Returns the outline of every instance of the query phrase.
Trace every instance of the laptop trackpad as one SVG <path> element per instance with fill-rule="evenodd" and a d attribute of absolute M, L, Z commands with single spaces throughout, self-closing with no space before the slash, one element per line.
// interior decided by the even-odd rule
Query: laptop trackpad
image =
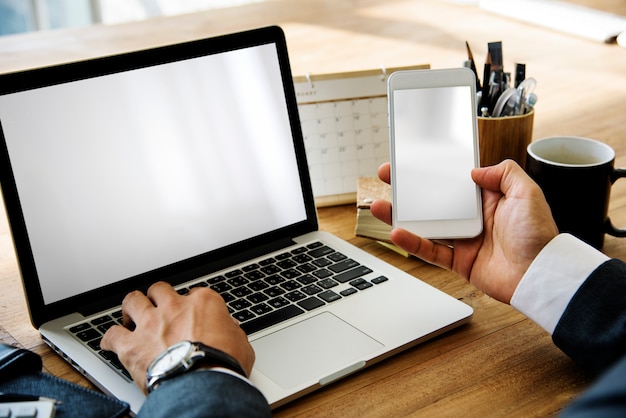
<path fill-rule="evenodd" d="M 287 389 L 312 379 L 322 380 L 332 374 L 361 362 L 363 356 L 383 347 L 383 345 L 329 312 L 325 312 L 316 316 L 251 342 L 256 354 L 255 368 L 283 388 Z"/>

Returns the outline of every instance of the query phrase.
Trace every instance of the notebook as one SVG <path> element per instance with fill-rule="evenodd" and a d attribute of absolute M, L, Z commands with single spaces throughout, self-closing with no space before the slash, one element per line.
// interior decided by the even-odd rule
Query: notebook
<path fill-rule="evenodd" d="M 139 389 L 98 351 L 98 336 L 119 318 L 119 305 L 125 294 L 134 289 L 146 290 L 153 281 L 167 280 L 183 295 L 191 286 L 210 286 L 220 291 L 248 334 L 257 358 L 251 379 L 274 408 L 470 320 L 472 309 L 465 304 L 328 233 L 319 230 L 284 34 L 277 26 L 0 76 L 0 121 L 1 127 L 0 180 L 31 319 L 47 344 L 105 392 L 129 403 L 136 413 L 145 398 Z M 266 287 L 257 284 L 264 300 L 250 298 L 253 285 L 272 276 Z"/>

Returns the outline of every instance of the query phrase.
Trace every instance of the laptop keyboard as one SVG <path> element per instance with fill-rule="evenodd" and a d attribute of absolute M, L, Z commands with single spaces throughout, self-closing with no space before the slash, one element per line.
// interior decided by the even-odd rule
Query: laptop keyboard
<path fill-rule="evenodd" d="M 210 277 L 176 289 L 179 294 L 186 295 L 193 287 L 209 287 L 219 293 L 227 304 L 232 317 L 239 321 L 242 328 L 248 335 L 297 316 L 355 294 L 388 280 L 384 275 L 369 279 L 363 278 L 373 270 L 320 242 L 313 242 L 222 274 Z M 100 344 L 103 335 L 111 326 L 122 323 L 122 314 L 120 309 L 95 317 L 69 327 L 69 331 L 92 350 L 96 352 L 116 370 L 130 379 L 130 374 L 125 370 L 115 354 L 101 349 Z"/>

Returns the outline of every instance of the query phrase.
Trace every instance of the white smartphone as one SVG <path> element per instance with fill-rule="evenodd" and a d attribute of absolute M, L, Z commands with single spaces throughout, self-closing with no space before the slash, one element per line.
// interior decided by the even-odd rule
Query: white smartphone
<path fill-rule="evenodd" d="M 481 233 L 483 225 L 481 191 L 471 178 L 471 169 L 480 165 L 478 143 L 475 74 L 467 68 L 452 69 L 401 71 L 395 72 L 388 78 L 388 88 L 393 226 L 403 228 L 425 238 L 438 239 L 474 237 Z"/>

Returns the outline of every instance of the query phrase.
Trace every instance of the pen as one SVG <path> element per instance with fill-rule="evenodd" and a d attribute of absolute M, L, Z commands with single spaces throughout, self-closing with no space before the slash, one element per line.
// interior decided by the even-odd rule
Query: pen
<path fill-rule="evenodd" d="M 521 82 L 524 81 L 525 77 L 526 68 L 525 64 L 519 63 L 517 63 L 516 66 L 515 78 L 515 82 L 514 87 L 518 87 Z"/>
<path fill-rule="evenodd" d="M 499 96 L 505 89 L 506 79 L 503 66 L 503 54 L 502 41 L 488 42 L 488 53 L 490 58 L 491 66 L 490 83 L 489 100 L 488 105 L 491 112 Z"/>
<path fill-rule="evenodd" d="M 502 41 L 488 43 L 488 48 L 492 69 L 492 71 L 497 72 L 503 72 L 503 62 Z"/>
<path fill-rule="evenodd" d="M 61 402 L 51 398 L 43 397 L 32 395 L 13 393 L 8 393 L 0 392 L 0 403 L 21 402 L 43 401 L 52 402 L 56 404 L 61 404 Z"/>
<path fill-rule="evenodd" d="M 505 72 L 504 74 L 503 72 L 503 77 L 501 85 L 501 91 L 504 91 L 510 87 L 511 75 L 509 72 Z"/>
<path fill-rule="evenodd" d="M 503 80 L 502 79 L 504 75 L 501 71 L 494 71 L 492 70 L 490 74 L 489 81 L 489 89 L 487 106 L 488 106 L 490 113 L 492 113 L 494 107 L 498 99 L 502 93 Z"/>
<path fill-rule="evenodd" d="M 481 89 L 481 85 L 480 80 L 478 76 L 477 69 L 474 58 L 472 53 L 468 42 L 466 40 L 466 46 L 468 57 L 469 64 L 469 68 L 473 71 L 476 78 L 476 91 L 480 91 Z"/>
<path fill-rule="evenodd" d="M 486 62 L 484 65 L 483 78 L 481 99 L 478 106 L 479 110 L 484 107 L 488 107 L 489 83 L 489 79 L 491 71 L 491 67 L 490 58 L 488 54 Z"/>

